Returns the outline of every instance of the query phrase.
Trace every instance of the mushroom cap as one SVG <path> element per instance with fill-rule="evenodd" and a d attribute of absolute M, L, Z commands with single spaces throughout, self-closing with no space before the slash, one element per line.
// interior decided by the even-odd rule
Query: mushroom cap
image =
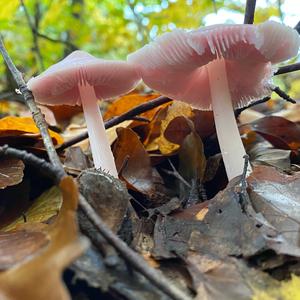
<path fill-rule="evenodd" d="M 128 61 L 138 66 L 142 78 L 148 86 L 168 97 L 189 103 L 195 107 L 206 110 L 211 110 L 211 99 L 208 72 L 205 66 L 215 59 L 225 59 L 229 89 L 234 107 L 242 107 L 255 100 L 268 95 L 271 91 L 271 78 L 275 68 L 271 65 L 291 58 L 297 54 L 300 42 L 299 36 L 296 30 L 273 21 L 268 21 L 259 25 L 214 25 L 187 32 L 178 28 L 172 32 L 163 34 L 154 41 L 128 56 Z"/>
<path fill-rule="evenodd" d="M 111 61 L 97 58 L 83 51 L 78 50 L 73 52 L 61 61 L 53 65 L 36 77 L 30 79 L 27 84 L 28 87 L 32 92 L 38 102 L 53 105 L 63 104 L 72 105 L 81 105 L 81 100 L 78 87 L 78 84 L 85 82 L 94 87 L 97 98 L 104 100 L 112 98 L 128 92 L 134 88 L 140 80 L 140 78 L 135 67 L 129 63 L 124 61 Z"/>

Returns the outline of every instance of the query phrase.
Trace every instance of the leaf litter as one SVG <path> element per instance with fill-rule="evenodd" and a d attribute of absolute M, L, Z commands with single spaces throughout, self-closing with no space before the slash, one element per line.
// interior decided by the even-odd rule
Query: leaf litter
<path fill-rule="evenodd" d="M 216 138 L 212 113 L 195 110 L 180 102 L 174 101 L 155 108 L 140 115 L 149 121 L 131 121 L 118 125 L 109 133 L 120 178 L 124 183 L 113 184 L 108 178 L 93 170 L 86 143 L 71 147 L 62 156 L 67 172 L 77 178 L 82 192 L 106 222 L 135 249 L 141 253 L 151 265 L 163 271 L 177 285 L 199 299 L 297 299 L 296 286 L 300 276 L 299 219 L 299 174 L 292 169 L 299 161 L 299 129 L 297 124 L 277 116 L 268 116 L 254 120 L 249 125 L 239 128 L 255 169 L 248 179 L 248 193 L 241 189 L 241 178 L 236 178 L 227 184 Z M 68 182 L 60 189 L 52 187 L 34 201 L 30 200 L 22 209 L 15 211 L 1 229 L 0 240 L 1 247 L 0 256 L 0 296 L 10 299 L 23 293 L 31 297 L 49 292 L 50 284 L 56 287 L 55 297 L 67 297 L 67 292 L 59 279 L 62 271 L 86 246 L 78 241 L 74 216 L 76 208 L 75 199 L 78 195 L 73 183 Z M 112 295 L 119 294 L 125 299 L 165 299 L 164 295 L 147 283 L 142 277 L 135 272 L 136 281 L 128 280 L 128 270 L 126 264 L 111 247 L 98 235 L 101 251 L 94 245 L 70 267 L 74 281 L 83 281 L 90 287 L 96 288 L 99 298 L 105 293 Z M 130 94 L 120 98 L 108 107 L 105 116 L 106 120 L 117 116 L 158 96 Z M 40 139 L 38 132 L 25 126 L 22 119 L 17 119 L 14 131 L 0 128 L 0 141 L 12 137 L 33 146 Z M 9 181 L 0 177 L 3 190 L 12 189 L 20 190 L 24 174 L 24 166 L 19 162 L 8 163 L 4 161 L 4 165 L 0 165 L 0 173 L 15 175 Z M 27 282 L 29 287 L 32 279 L 52 273 L 48 283 L 30 292 L 22 287 L 21 282 Z M 61 120 L 70 127 L 75 113 L 64 108 Z M 79 220 L 84 232 L 90 228 L 80 216 Z M 51 133 L 58 144 L 62 142 L 61 137 Z M 27 277 L 32 268 L 36 270 L 32 276 Z M 2 205 L 5 209 L 9 206 L 7 200 Z M 97 232 L 91 230 L 90 234 L 96 236 Z M 53 262 L 57 263 L 57 268 L 53 269 Z"/>

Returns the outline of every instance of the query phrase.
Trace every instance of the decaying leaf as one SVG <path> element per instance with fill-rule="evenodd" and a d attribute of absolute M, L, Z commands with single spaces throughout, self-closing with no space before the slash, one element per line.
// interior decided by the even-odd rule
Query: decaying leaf
<path fill-rule="evenodd" d="M 180 185 L 181 196 L 187 199 L 187 201 L 191 204 L 192 202 L 196 203 L 199 201 L 198 190 L 198 186 L 203 183 L 203 178 L 205 173 L 206 165 L 206 157 L 205 157 L 203 144 L 198 134 L 194 130 L 186 136 L 183 141 L 180 148 L 179 153 L 179 172 L 184 179 L 190 184 L 190 188 L 181 182 Z M 194 201 L 189 201 L 190 196 L 193 189 L 195 190 L 196 196 Z"/>
<path fill-rule="evenodd" d="M 23 177 L 24 164 L 21 160 L 13 158 L 0 158 L 0 189 L 6 188 L 8 186 L 16 185 L 22 181 Z"/>
<path fill-rule="evenodd" d="M 137 134 L 133 130 L 126 128 L 117 128 L 118 138 L 115 144 L 114 149 L 114 153 L 117 169 L 120 173 L 121 177 L 124 179 L 131 189 L 133 189 L 145 194 L 152 194 L 154 191 L 153 179 L 151 163 L 150 158 L 139 138 Z"/>
<path fill-rule="evenodd" d="M 284 239 L 288 241 L 288 244 L 282 242 L 282 240 L 277 242 L 273 246 L 279 253 L 300 256 L 300 247 L 299 243 L 300 229 L 300 174 L 288 175 L 278 172 L 275 168 L 264 166 L 257 166 L 253 171 L 248 180 L 250 187 L 251 194 L 250 192 L 251 201 L 255 210 L 261 213 L 268 222 L 281 234 Z"/>
<path fill-rule="evenodd" d="M 260 271 L 251 268 L 241 261 L 233 258 L 225 259 L 221 259 L 213 254 L 209 255 L 203 255 L 192 252 L 190 252 L 186 260 L 188 269 L 192 277 L 194 290 L 197 292 L 195 299 L 200 300 L 204 299 L 209 300 L 213 300 L 220 299 L 224 300 L 241 299 L 251 299 L 254 294 L 259 290 L 276 289 L 280 284 L 266 274 Z"/>
<path fill-rule="evenodd" d="M 16 229 L 17 225 L 37 223 L 42 223 L 46 222 L 51 218 L 57 215 L 61 207 L 62 201 L 62 195 L 60 190 L 58 187 L 54 186 L 36 199 L 26 212 L 23 213 L 23 215 L 13 222 L 1 229 L 3 231 L 10 231 Z"/>
<path fill-rule="evenodd" d="M 32 253 L 17 264 L 14 267 L 0 273 L 0 298 L 4 300 L 23 299 L 47 299 L 51 300 L 64 299 L 69 299 L 68 293 L 61 280 L 61 273 L 66 266 L 81 253 L 87 245 L 85 240 L 79 241 L 77 234 L 76 213 L 78 193 L 75 183 L 70 177 L 66 177 L 61 181 L 60 186 L 63 196 L 63 204 L 56 221 L 49 225 L 43 225 L 43 228 L 38 231 L 44 233 L 49 241 L 47 247 L 36 253 Z M 30 230 L 30 226 L 23 225 L 22 230 Z"/>
<path fill-rule="evenodd" d="M 179 146 L 178 144 L 175 144 L 166 139 L 164 133 L 169 124 L 174 118 L 179 116 L 192 117 L 193 113 L 191 106 L 185 103 L 177 101 L 175 101 L 168 107 L 167 114 L 165 117 L 161 122 L 160 129 L 160 135 L 149 143 L 145 148 L 149 151 L 159 150 L 162 154 L 167 155 L 169 155 L 173 153 L 178 150 Z"/>
<path fill-rule="evenodd" d="M 291 165 L 290 156 L 292 151 L 288 150 L 278 149 L 274 149 L 269 143 L 265 141 L 265 142 L 256 143 L 248 152 L 249 153 L 251 162 L 255 164 L 261 164 L 276 167 L 282 170 L 289 170 Z"/>
<path fill-rule="evenodd" d="M 39 130 L 36 126 L 32 118 L 26 117 L 19 117 L 9 116 L 4 118 L 0 119 L 0 141 L 6 137 L 18 136 L 28 134 L 35 134 L 37 138 L 41 135 L 39 135 Z M 59 144 L 63 143 L 63 139 L 60 135 L 55 132 L 51 130 L 49 130 L 50 135 L 52 138 L 55 144 Z"/>
<path fill-rule="evenodd" d="M 263 118 L 259 119 L 251 123 L 253 130 L 261 135 L 275 147 L 277 148 L 289 150 L 298 150 L 300 147 L 300 126 L 288 120 L 281 117 L 273 116 Z"/>

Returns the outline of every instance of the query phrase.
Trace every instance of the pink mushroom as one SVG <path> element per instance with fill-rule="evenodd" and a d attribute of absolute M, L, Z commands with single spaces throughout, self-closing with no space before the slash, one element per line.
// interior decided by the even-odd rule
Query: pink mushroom
<path fill-rule="evenodd" d="M 28 81 L 28 88 L 32 91 L 35 98 L 39 103 L 54 105 L 60 104 L 77 105 L 82 105 L 87 126 L 95 168 L 101 168 L 117 178 L 118 176 L 112 152 L 106 136 L 103 120 L 97 103 L 98 99 L 104 100 L 115 97 L 128 92 L 134 88 L 140 79 L 135 69 L 131 64 L 121 61 L 110 61 L 96 58 L 89 54 L 83 51 L 75 51 L 58 63 L 53 65 L 40 75 Z"/>
<path fill-rule="evenodd" d="M 270 94 L 272 90 L 271 77 L 274 71 L 272 64 L 283 61 L 296 55 L 299 47 L 299 37 L 296 31 L 288 27 L 272 21 L 268 21 L 259 25 L 213 25 L 188 32 L 183 30 L 177 29 L 170 33 L 166 33 L 153 42 L 128 56 L 128 61 L 138 65 L 142 78 L 148 86 L 168 97 L 186 102 L 199 109 L 206 110 L 213 110 L 214 114 L 216 129 L 226 171 L 229 180 L 242 173 L 244 162 L 243 158 L 245 151 L 241 141 L 234 114 L 233 108 L 242 107 L 255 100 Z"/>

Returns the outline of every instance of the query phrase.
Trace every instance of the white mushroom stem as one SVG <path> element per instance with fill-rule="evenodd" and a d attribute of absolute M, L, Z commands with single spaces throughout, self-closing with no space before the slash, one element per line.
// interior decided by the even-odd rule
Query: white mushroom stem
<path fill-rule="evenodd" d="M 89 85 L 90 84 L 84 82 L 83 84 L 78 84 L 78 86 L 81 98 L 85 119 L 87 126 L 89 138 L 94 165 L 96 169 L 101 169 L 109 173 L 118 179 L 118 175 L 113 155 L 106 135 L 103 119 L 98 105 L 97 100 L 93 86 Z"/>
<path fill-rule="evenodd" d="M 224 163 L 228 179 L 229 180 L 243 173 L 244 163 L 244 159 L 243 157 L 246 153 L 243 145 L 240 136 L 235 117 L 227 78 L 226 67 L 224 59 L 217 59 L 208 64 L 207 67 L 209 77 L 212 105 L 217 135 Z M 252 171 L 249 165 L 248 173 Z"/>

